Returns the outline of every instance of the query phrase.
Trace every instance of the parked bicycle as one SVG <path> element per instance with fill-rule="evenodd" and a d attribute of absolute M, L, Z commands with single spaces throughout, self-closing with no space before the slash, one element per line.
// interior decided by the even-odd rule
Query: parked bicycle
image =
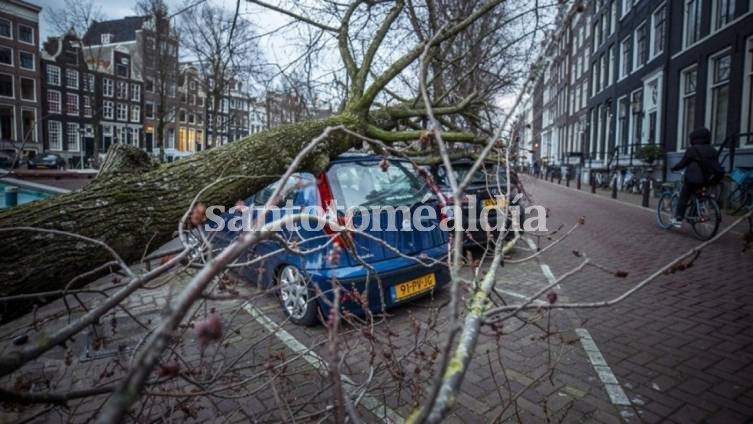
<path fill-rule="evenodd" d="M 735 215 L 747 209 L 753 208 L 753 171 L 747 171 L 737 168 L 728 175 L 730 183 L 734 185 L 734 189 L 730 191 L 727 197 L 726 208 L 728 214 Z"/>
<path fill-rule="evenodd" d="M 690 224 L 695 235 L 699 240 L 704 241 L 708 240 L 714 237 L 718 231 L 722 219 L 720 209 L 716 200 L 708 192 L 707 188 L 703 188 L 691 195 L 684 219 Z M 665 229 L 669 229 L 673 227 L 672 219 L 673 219 L 679 199 L 679 187 L 675 186 L 673 190 L 668 190 L 664 191 L 658 204 L 657 211 L 657 222 L 660 227 Z"/>

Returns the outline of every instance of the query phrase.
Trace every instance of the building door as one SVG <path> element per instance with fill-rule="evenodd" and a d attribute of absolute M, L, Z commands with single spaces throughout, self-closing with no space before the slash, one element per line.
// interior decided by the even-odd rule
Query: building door
<path fill-rule="evenodd" d="M 4 140 L 15 141 L 15 133 L 14 116 L 14 112 L 13 107 L 5 106 L 0 106 L 0 139 Z"/>
<path fill-rule="evenodd" d="M 24 143 L 35 143 L 37 140 L 36 115 L 35 110 L 22 110 L 22 129 L 23 139 Z"/>
<path fill-rule="evenodd" d="M 147 152 L 152 152 L 154 149 L 153 133 L 153 129 L 149 128 L 144 129 L 144 134 L 145 148 Z"/>

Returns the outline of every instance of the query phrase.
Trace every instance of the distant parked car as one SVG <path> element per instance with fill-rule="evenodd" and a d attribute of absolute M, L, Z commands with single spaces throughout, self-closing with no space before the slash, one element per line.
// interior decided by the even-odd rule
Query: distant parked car
<path fill-rule="evenodd" d="M 465 244 L 469 246 L 486 242 L 490 235 L 496 240 L 498 232 L 488 233 L 481 228 L 482 210 L 488 209 L 487 219 L 490 227 L 496 227 L 500 209 L 508 205 L 513 206 L 520 206 L 520 222 L 521 228 L 524 219 L 523 208 L 516 199 L 519 181 L 517 174 L 514 170 L 510 169 L 510 179 L 511 193 L 507 194 L 507 170 L 490 161 L 485 163 L 474 174 L 461 199 L 462 223 L 466 235 Z M 449 205 L 452 201 L 449 176 L 443 163 L 428 167 Z M 451 162 L 452 168 L 458 182 L 462 181 L 470 172 L 474 162 L 469 159 L 461 159 Z M 506 228 L 510 228 L 511 223 L 509 215 L 506 222 Z M 473 226 L 474 230 L 468 230 Z"/>
<path fill-rule="evenodd" d="M 0 154 L 0 169 L 9 169 L 16 168 L 19 162 L 18 158 L 13 154 L 5 155 L 7 154 Z"/>
<path fill-rule="evenodd" d="M 38 155 L 31 159 L 29 159 L 27 165 L 29 169 L 45 168 L 48 169 L 65 169 L 65 161 L 60 155 L 51 153 L 46 153 Z"/>
<path fill-rule="evenodd" d="M 364 227 L 363 232 L 352 237 L 342 237 L 327 227 L 320 231 L 308 230 L 302 224 L 294 231 L 283 231 L 282 237 L 294 242 L 296 249 L 308 251 L 301 256 L 283 248 L 278 240 L 264 241 L 253 247 L 241 258 L 242 262 L 261 260 L 235 269 L 242 278 L 256 282 L 263 288 L 276 288 L 283 311 L 294 324 L 313 325 L 320 316 L 328 317 L 333 299 L 334 281 L 338 281 L 344 292 L 341 296 L 343 310 L 362 315 L 367 310 L 379 312 L 429 294 L 449 282 L 449 270 L 441 260 L 447 255 L 447 235 L 440 227 L 440 202 L 430 192 L 425 181 L 417 177 L 409 162 L 389 157 L 389 166 L 385 166 L 381 156 L 348 153 L 331 162 L 327 170 L 317 176 L 307 173 L 296 174 L 286 181 L 277 204 L 282 207 L 288 200 L 296 208 L 306 211 L 318 206 L 326 211 L 333 202 L 349 210 L 357 206 L 367 208 L 349 215 L 355 228 Z M 244 201 L 251 208 L 265 205 L 281 181 L 277 181 Z M 435 218 L 424 218 L 425 213 L 418 215 L 424 229 L 433 226 L 432 230 L 420 231 L 414 226 L 413 213 L 418 207 L 436 208 Z M 229 244 L 239 233 L 226 229 L 215 236 L 220 246 Z M 395 229 L 388 228 L 390 210 L 383 207 L 393 207 Z M 345 212 L 329 216 L 344 224 Z M 225 223 L 234 216 L 228 213 L 223 216 Z M 261 221 L 256 209 L 253 219 Z"/>

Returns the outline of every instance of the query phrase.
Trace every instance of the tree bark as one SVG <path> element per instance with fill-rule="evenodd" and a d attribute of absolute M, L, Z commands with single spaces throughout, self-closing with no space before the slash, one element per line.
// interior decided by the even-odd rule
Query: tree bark
<path fill-rule="evenodd" d="M 101 240 L 109 245 L 127 262 L 138 261 L 145 252 L 155 249 L 175 237 L 179 221 L 198 192 L 218 178 L 234 175 L 249 177 L 229 180 L 210 189 L 199 200 L 209 205 L 231 206 L 236 200 L 248 197 L 284 173 L 298 152 L 327 127 L 342 125 L 354 131 L 364 133 L 365 121 L 348 113 L 321 120 L 309 121 L 282 126 L 215 149 L 207 150 L 147 172 L 123 173 L 103 173 L 83 190 L 12 208 L 0 213 L 0 229 L 20 226 L 62 230 Z M 0 245 L 0 296 L 62 289 L 75 277 L 111 260 L 107 253 L 80 240 L 58 235 L 26 231 L 1 232 L 3 241 Z M 360 143 L 350 135 L 334 133 L 303 162 L 302 169 L 315 173 L 323 170 L 331 159 Z M 29 311 L 29 304 L 13 303 L 0 303 L 1 321 L 7 321 Z"/>
<path fill-rule="evenodd" d="M 158 164 L 152 160 L 148 153 L 134 146 L 119 143 L 111 146 L 97 176 L 99 178 L 108 177 L 112 174 L 135 173 L 147 172 L 156 169 Z"/>

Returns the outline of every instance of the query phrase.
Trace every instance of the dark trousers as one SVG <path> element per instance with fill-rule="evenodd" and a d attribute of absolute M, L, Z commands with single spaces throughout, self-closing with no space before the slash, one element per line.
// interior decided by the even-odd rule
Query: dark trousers
<path fill-rule="evenodd" d="M 685 212 L 689 201 L 692 194 L 699 190 L 704 186 L 701 185 L 693 184 L 686 181 L 683 186 L 680 192 L 676 211 L 675 215 L 676 219 L 681 220 L 685 218 Z"/>

